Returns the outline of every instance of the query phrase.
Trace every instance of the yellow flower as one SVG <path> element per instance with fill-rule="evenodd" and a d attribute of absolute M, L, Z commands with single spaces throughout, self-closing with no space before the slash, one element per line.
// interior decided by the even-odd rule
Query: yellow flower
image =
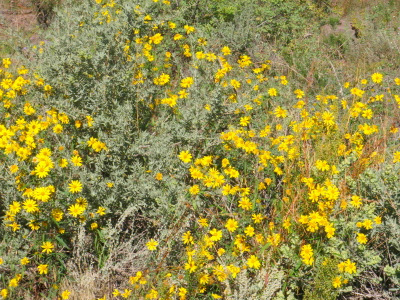
<path fill-rule="evenodd" d="M 13 165 L 9 167 L 11 173 L 16 173 L 19 169 L 20 168 L 16 165 Z"/>
<path fill-rule="evenodd" d="M 238 227 L 238 222 L 234 219 L 230 219 L 226 222 L 225 226 L 229 232 L 234 232 Z"/>
<path fill-rule="evenodd" d="M 194 261 L 193 261 L 190 257 L 187 263 L 185 263 L 185 270 L 189 270 L 189 274 L 190 273 L 196 272 L 195 271 L 198 267 L 196 266 Z"/>
<path fill-rule="evenodd" d="M 40 224 L 39 226 L 36 222 L 35 224 L 35 220 L 30 220 L 30 221 L 28 225 L 32 230 L 36 230 L 40 229 Z"/>
<path fill-rule="evenodd" d="M 63 126 L 60 124 L 58 124 L 53 127 L 53 132 L 57 134 L 61 133 L 63 130 Z"/>
<path fill-rule="evenodd" d="M 47 92 L 51 92 L 52 88 L 50 85 L 45 85 L 44 87 L 44 91 Z"/>
<path fill-rule="evenodd" d="M 153 36 L 149 37 L 150 45 L 151 43 L 156 44 L 160 44 L 163 39 L 163 36 L 159 33 L 158 33 Z"/>
<path fill-rule="evenodd" d="M 191 161 L 192 157 L 192 156 L 189 151 L 181 151 L 178 157 L 181 158 L 179 159 L 185 163 L 189 163 Z"/>
<path fill-rule="evenodd" d="M 383 74 L 379 73 L 375 73 L 371 75 L 371 78 L 374 83 L 378 83 L 378 84 L 382 82 L 383 80 Z"/>
<path fill-rule="evenodd" d="M 39 274 L 47 274 L 48 272 L 48 265 L 46 264 L 41 264 L 37 267 Z"/>
<path fill-rule="evenodd" d="M 287 230 L 289 230 L 289 229 L 291 226 L 290 218 L 285 218 L 282 226 Z"/>
<path fill-rule="evenodd" d="M 270 88 L 269 90 L 268 88 L 268 92 L 269 96 L 273 97 L 278 95 L 278 91 L 274 88 Z"/>
<path fill-rule="evenodd" d="M 72 180 L 69 185 L 69 190 L 72 194 L 73 193 L 81 192 L 83 187 L 82 186 L 81 182 L 77 180 Z"/>
<path fill-rule="evenodd" d="M 16 278 L 12 278 L 14 279 L 11 279 L 9 283 L 9 287 L 17 287 L 18 285 L 18 280 Z"/>
<path fill-rule="evenodd" d="M 71 161 L 73 165 L 78 166 L 82 166 L 82 158 L 78 155 L 73 155 L 75 156 L 71 157 Z"/>
<path fill-rule="evenodd" d="M 345 272 L 350 273 L 348 274 L 356 273 L 356 265 L 355 263 L 350 261 L 351 260 L 347 260 L 346 263 L 345 268 Z"/>
<path fill-rule="evenodd" d="M 184 24 L 184 29 L 185 29 L 187 34 L 189 34 L 195 31 L 195 28 L 193 26 L 185 25 Z"/>
<path fill-rule="evenodd" d="M 48 166 L 46 162 L 40 162 L 35 168 L 34 172 L 36 176 L 40 177 L 38 178 L 43 178 L 47 176 L 51 168 L 52 167 Z"/>
<path fill-rule="evenodd" d="M 47 241 L 45 243 L 44 241 L 41 247 L 43 248 L 42 253 L 44 253 L 51 254 L 49 253 L 53 252 L 54 245 L 51 242 Z"/>
<path fill-rule="evenodd" d="M 13 203 L 9 205 L 9 211 L 14 215 L 16 215 L 21 209 L 21 204 L 19 202 L 15 201 L 13 201 Z"/>
<path fill-rule="evenodd" d="M 258 259 L 255 255 L 251 255 L 249 258 L 248 257 L 247 264 L 250 268 L 259 269 L 261 265 Z"/>
<path fill-rule="evenodd" d="M 236 278 L 237 275 L 240 271 L 240 267 L 234 266 L 236 265 L 230 264 L 232 265 L 227 266 L 227 268 L 231 273 L 232 278 Z"/>
<path fill-rule="evenodd" d="M 156 250 L 159 243 L 156 240 L 152 239 L 146 243 L 147 248 L 151 251 L 155 251 Z"/>
<path fill-rule="evenodd" d="M 173 38 L 175 40 L 180 40 L 184 38 L 181 34 L 175 34 Z"/>
<path fill-rule="evenodd" d="M 365 234 L 361 233 L 358 233 L 357 236 L 357 241 L 361 244 L 366 244 L 368 240 Z"/>
<path fill-rule="evenodd" d="M 342 280 L 341 282 L 342 277 L 341 276 L 337 276 L 333 279 L 332 284 L 334 288 L 339 288 L 342 284 Z"/>
<path fill-rule="evenodd" d="M 23 204 L 23 208 L 29 213 L 33 213 L 39 211 L 39 209 L 36 201 L 31 199 L 26 199 Z"/>
<path fill-rule="evenodd" d="M 243 68 L 247 66 L 250 66 L 252 63 L 251 58 L 249 56 L 245 55 L 241 55 L 238 61 L 237 61 L 240 67 Z"/>
<path fill-rule="evenodd" d="M 133 290 L 127 289 L 126 289 L 123 291 L 125 292 L 120 295 L 124 298 L 127 298 L 131 295 L 132 291 Z"/>
<path fill-rule="evenodd" d="M 74 204 L 70 206 L 68 210 L 69 210 L 69 214 L 73 216 L 73 217 L 77 217 L 83 213 L 85 211 L 85 207 L 80 206 L 82 205 L 76 204 Z"/>
<path fill-rule="evenodd" d="M 189 88 L 194 82 L 193 78 L 191 77 L 185 77 L 187 78 L 183 78 L 181 81 L 180 86 L 183 88 Z"/>
<path fill-rule="evenodd" d="M 76 120 L 75 123 L 74 122 L 76 128 L 80 128 L 82 126 L 82 122 L 80 120 Z"/>
<path fill-rule="evenodd" d="M 325 226 L 325 232 L 327 233 L 327 237 L 330 238 L 332 238 L 334 235 L 336 230 L 333 226 L 329 225 L 330 226 Z"/>
<path fill-rule="evenodd" d="M 64 290 L 61 294 L 61 298 L 64 300 L 70 299 L 69 298 L 71 292 L 67 290 Z"/>
<path fill-rule="evenodd" d="M 162 173 L 157 173 L 155 176 L 155 178 L 156 180 L 160 181 L 164 178 L 163 177 Z"/>
<path fill-rule="evenodd" d="M 233 78 L 230 82 L 231 86 L 236 89 L 239 89 L 241 85 L 242 84 L 238 81 L 234 79 Z"/>
<path fill-rule="evenodd" d="M 397 163 L 400 162 L 400 152 L 398 151 L 394 153 L 393 158 L 393 163 Z"/>
<path fill-rule="evenodd" d="M 192 195 L 196 195 L 200 192 L 199 185 L 194 185 L 189 188 L 189 193 Z"/>
<path fill-rule="evenodd" d="M 253 213 L 252 218 L 255 224 L 261 223 L 264 218 L 262 214 L 254 214 Z"/>
<path fill-rule="evenodd" d="M 296 98 L 301 99 L 303 98 L 305 94 L 304 91 L 300 90 L 301 89 L 296 89 L 294 92 L 294 93 L 296 96 Z M 297 107 L 300 108 L 302 107 Z"/>
<path fill-rule="evenodd" d="M 80 197 L 76 199 L 76 204 L 78 204 L 86 209 L 88 205 L 88 202 L 86 198 Z"/>
<path fill-rule="evenodd" d="M 0 297 L 1 295 L 3 299 L 6 299 L 8 295 L 8 290 L 7 289 L 3 289 L 1 290 L 0 291 Z"/>
<path fill-rule="evenodd" d="M 378 216 L 374 218 L 374 222 L 378 225 L 382 223 L 382 220 L 380 216 Z"/>
<path fill-rule="evenodd" d="M 328 161 L 322 160 L 317 160 L 315 164 L 315 165 L 318 170 L 324 171 L 328 171 L 330 168 L 330 167 L 327 162 Z"/>
<path fill-rule="evenodd" d="M 310 244 L 306 244 L 301 247 L 300 257 L 301 256 L 303 262 L 307 265 L 312 265 L 314 261 L 313 254 L 313 250 Z"/>
<path fill-rule="evenodd" d="M 368 230 L 372 229 L 372 225 L 373 225 L 372 221 L 369 219 L 365 219 L 362 224 L 363 227 Z"/>
<path fill-rule="evenodd" d="M 222 231 L 220 230 L 218 230 L 215 228 L 213 229 L 209 232 L 211 235 L 211 236 L 210 240 L 213 241 L 219 241 L 222 237 Z"/>
<path fill-rule="evenodd" d="M 160 76 L 153 79 L 154 84 L 162 86 L 166 84 L 170 81 L 170 75 L 164 73 L 163 72 Z"/>
<path fill-rule="evenodd" d="M 56 208 L 55 210 L 54 208 L 51 212 L 52 217 L 58 222 L 63 218 L 63 214 L 64 214 L 60 209 Z"/>
<path fill-rule="evenodd" d="M 355 263 L 350 261 L 350 259 L 347 259 L 347 261 L 342 262 L 338 264 L 338 268 L 340 272 L 345 272 L 350 274 L 355 273 L 356 273 L 356 267 Z"/>
<path fill-rule="evenodd" d="M 158 297 L 158 292 L 156 290 L 152 289 L 151 289 L 149 293 L 144 297 L 147 299 L 157 299 Z"/>
<path fill-rule="evenodd" d="M 26 265 L 31 261 L 26 257 L 22 258 L 20 261 L 21 265 Z"/>
<path fill-rule="evenodd" d="M 362 203 L 362 200 L 359 196 L 355 195 L 354 195 L 351 197 L 352 201 L 351 199 L 350 204 L 354 207 L 358 208 L 360 207 Z"/>
<path fill-rule="evenodd" d="M 249 210 L 252 209 L 253 205 L 249 198 L 247 197 L 242 197 L 240 201 L 239 199 L 239 207 L 240 207 L 245 210 Z"/>
<path fill-rule="evenodd" d="M 231 54 L 231 50 L 228 46 L 224 46 L 221 50 L 222 54 L 226 56 Z"/>
<path fill-rule="evenodd" d="M 98 214 L 102 216 L 106 214 L 106 209 L 105 208 L 100 206 L 96 212 Z"/>
<path fill-rule="evenodd" d="M 193 236 L 192 236 L 190 231 L 188 231 L 184 233 L 182 237 L 182 240 L 185 245 L 188 244 L 194 244 L 194 241 Z"/>
<path fill-rule="evenodd" d="M 93 121 L 94 121 L 92 117 L 88 115 L 89 116 L 86 116 L 87 123 L 88 127 L 92 127 L 93 125 Z"/>
<path fill-rule="evenodd" d="M 64 158 L 62 158 L 59 162 L 59 166 L 62 168 L 64 168 L 68 166 L 68 160 Z"/>
<path fill-rule="evenodd" d="M 205 227 L 209 226 L 208 225 L 208 220 L 205 218 L 202 218 L 198 219 L 198 221 L 200 225 L 200 226 Z"/>
<path fill-rule="evenodd" d="M 359 96 L 357 97 L 362 97 L 365 92 L 366 91 L 361 90 L 357 88 L 352 88 L 350 91 L 352 95 Z"/>
<path fill-rule="evenodd" d="M 288 80 L 287 80 L 286 76 L 280 76 L 280 81 L 281 79 L 280 83 L 283 85 L 287 85 L 288 84 Z"/>
<path fill-rule="evenodd" d="M 217 251 L 218 256 L 221 256 L 227 251 L 223 248 L 219 248 Z"/>
<path fill-rule="evenodd" d="M 243 126 L 247 126 L 250 122 L 251 117 L 249 116 L 244 116 L 246 117 L 241 117 L 240 120 L 240 125 Z"/>
<path fill-rule="evenodd" d="M 3 58 L 2 61 L 4 68 L 9 68 L 9 67 L 11 64 L 11 62 L 10 58 Z"/>
<path fill-rule="evenodd" d="M 58 115 L 58 119 L 62 122 L 61 123 L 65 124 L 69 124 L 69 119 L 67 115 L 63 113 L 59 113 Z"/>
<path fill-rule="evenodd" d="M 203 285 L 205 285 L 209 283 L 210 279 L 210 275 L 208 274 L 202 274 L 199 279 L 199 283 Z"/>
<path fill-rule="evenodd" d="M 120 295 L 120 291 L 118 289 L 114 289 L 113 293 L 111 294 L 115 297 L 121 296 Z"/>
<path fill-rule="evenodd" d="M 253 228 L 250 224 L 248 227 L 247 226 L 244 232 L 247 236 L 251 237 L 254 236 L 255 232 L 254 230 L 254 226 Z"/>
<path fill-rule="evenodd" d="M 274 110 L 274 115 L 278 118 L 286 118 L 288 114 L 288 111 L 284 109 L 279 106 Z"/>

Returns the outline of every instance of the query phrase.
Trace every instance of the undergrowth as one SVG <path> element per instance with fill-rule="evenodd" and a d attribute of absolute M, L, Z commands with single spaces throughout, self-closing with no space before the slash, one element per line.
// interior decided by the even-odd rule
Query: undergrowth
<path fill-rule="evenodd" d="M 110 297 L 137 299 L 332 299 L 351 296 L 353 291 L 383 299 L 398 296 L 398 276 L 400 269 L 398 236 L 399 212 L 398 188 L 400 161 L 399 138 L 400 77 L 379 64 L 349 78 L 337 72 L 334 65 L 312 53 L 304 56 L 290 56 L 295 48 L 329 47 L 300 41 L 310 15 L 319 20 L 326 12 L 324 6 L 318 2 L 276 1 L 277 9 L 261 0 L 257 18 L 243 21 L 255 7 L 242 1 L 200 4 L 195 1 L 109 1 L 95 0 L 68 7 L 54 21 L 47 40 L 29 50 L 25 66 L 8 58 L 2 59 L 0 74 L 1 115 L 0 140 L 2 171 L 0 209 L 3 225 L 0 230 L 0 296 L 13 299 L 105 299 Z M 255 43 L 257 37 L 267 42 L 285 21 L 289 31 L 281 30 L 281 53 Z M 203 17 L 192 24 L 187 17 L 197 11 Z M 283 13 L 288 14 L 300 21 L 271 18 Z M 329 75 L 323 74 L 319 61 L 333 70 Z M 341 49 L 343 56 L 351 56 L 353 46 Z M 280 53 L 294 60 L 291 64 L 282 63 Z M 328 42 L 341 48 L 342 41 L 337 38 Z M 396 46 L 387 52 L 397 57 Z M 250 31 L 255 22 L 261 22 L 255 31 Z M 277 21 L 261 23 L 263 17 Z"/>

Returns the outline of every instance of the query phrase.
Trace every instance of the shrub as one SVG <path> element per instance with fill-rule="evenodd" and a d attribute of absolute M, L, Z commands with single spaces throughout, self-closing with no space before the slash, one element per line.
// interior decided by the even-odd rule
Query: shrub
<path fill-rule="evenodd" d="M 82 298 L 78 289 L 61 289 L 74 269 L 99 270 L 111 281 L 91 294 L 138 299 L 177 298 L 181 299 L 260 298 L 276 299 L 302 297 L 334 298 L 355 288 L 371 288 L 360 275 L 388 276 L 381 295 L 392 295 L 398 265 L 389 256 L 398 250 L 396 231 L 385 226 L 398 223 L 395 182 L 398 178 L 398 125 L 388 126 L 398 119 L 400 99 L 399 92 L 400 79 L 377 72 L 368 77 L 347 82 L 335 93 L 310 93 L 270 66 L 273 62 L 253 57 L 242 49 L 208 42 L 205 26 L 193 26 L 182 19 L 182 14 L 170 1 L 121 2 L 97 0 L 72 7 L 69 13 L 55 20 L 56 33 L 50 33 L 47 41 L 32 50 L 36 65 L 32 73 L 24 67 L 14 70 L 10 60 L 2 60 L 0 97 L 3 102 L 2 161 L 10 172 L 4 173 L 2 210 L 4 225 L 1 230 L 3 241 L 12 240 L 10 245 L 3 243 L 1 261 L 5 267 L 1 295 L 20 299 L 21 287 L 33 286 L 29 292 L 35 298 L 70 297 Z M 223 20 L 230 23 L 228 3 L 221 2 Z M 389 248 L 382 247 L 382 238 L 389 242 Z M 385 178 L 385 184 L 378 184 L 378 178 Z M 393 169 L 383 169 L 393 163 Z"/>
<path fill-rule="evenodd" d="M 54 17 L 55 13 L 55 8 L 60 4 L 60 0 L 31 0 L 31 1 L 34 6 L 35 7 L 37 20 L 40 25 L 44 27 L 48 27 Z"/>

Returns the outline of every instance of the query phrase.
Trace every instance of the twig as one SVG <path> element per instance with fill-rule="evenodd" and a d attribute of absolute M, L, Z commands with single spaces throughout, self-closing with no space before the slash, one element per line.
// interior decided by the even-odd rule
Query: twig
<path fill-rule="evenodd" d="M 33 10 L 29 10 L 31 11 L 16 12 L 18 11 L 0 11 L 0 14 L 15 15 L 19 15 L 32 14 L 33 12 Z"/>
<path fill-rule="evenodd" d="M 337 75 L 336 69 L 335 68 L 331 61 L 331 60 L 328 59 L 329 62 L 331 66 L 337 80 L 339 87 L 340 91 L 340 95 L 343 96 L 343 88 Z"/>

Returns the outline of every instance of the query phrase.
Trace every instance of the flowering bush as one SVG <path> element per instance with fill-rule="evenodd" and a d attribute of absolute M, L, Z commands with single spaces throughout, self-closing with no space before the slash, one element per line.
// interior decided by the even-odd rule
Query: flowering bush
<path fill-rule="evenodd" d="M 105 266 L 119 263 L 132 274 L 111 280 L 106 290 L 94 291 L 98 297 L 110 296 L 137 299 L 278 299 L 298 297 L 309 299 L 335 298 L 360 284 L 360 277 L 371 273 L 392 276 L 384 283 L 391 288 L 399 265 L 390 263 L 381 242 L 385 239 L 391 243 L 389 253 L 398 251 L 393 232 L 384 228 L 386 219 L 397 224 L 398 196 L 395 185 L 400 163 L 398 120 L 400 103 L 399 78 L 377 72 L 363 79 L 345 83 L 342 92 L 312 95 L 293 83 L 288 76 L 274 74 L 273 61 L 257 59 L 228 45 L 209 45 L 207 33 L 181 19 L 176 4 L 166 1 L 145 1 L 140 5 L 131 1 L 95 0 L 75 7 L 80 15 L 58 19 L 64 31 L 32 50 L 38 65 L 32 71 L 14 65 L 10 59 L 3 59 L 0 71 L 3 123 L 0 127 L 3 171 L 2 240 L 0 261 L 5 271 L 1 277 L 0 295 L 4 298 L 19 298 L 19 286 L 29 286 L 33 298 L 82 298 L 79 289 L 60 289 L 76 264 L 111 272 L 111 277 L 120 270 Z M 133 262 L 115 254 L 122 246 L 141 257 Z M 381 185 L 370 179 L 378 174 L 389 183 Z M 382 197 L 384 189 L 390 197 Z"/>
<path fill-rule="evenodd" d="M 105 213 L 105 207 L 96 207 L 87 200 L 88 189 L 85 177 L 87 170 L 84 164 L 93 159 L 101 152 L 106 152 L 107 146 L 92 135 L 93 118 L 89 115 L 82 119 L 72 119 L 67 114 L 55 109 L 46 110 L 40 103 L 29 102 L 30 89 L 40 90 L 44 101 L 51 96 L 52 87 L 37 75 L 32 76 L 25 67 L 21 67 L 13 74 L 11 59 L 3 59 L 0 71 L 2 108 L 1 112 L 3 120 L 1 137 L 2 163 L 4 167 L 2 186 L 3 194 L 2 205 L 4 232 L 3 240 L 19 238 L 14 240 L 20 244 L 12 250 L 5 244 L 2 252 L 13 256 L 9 258 L 15 265 L 11 268 L 6 268 L 5 274 L 15 275 L 8 285 L 12 288 L 16 287 L 21 279 L 37 281 L 38 287 L 48 281 L 40 275 L 51 272 L 56 279 L 65 272 L 64 260 L 71 251 L 74 233 L 80 228 L 92 229 L 94 236 Z M 2 289 L 2 296 L 8 295 L 8 290 Z"/>

